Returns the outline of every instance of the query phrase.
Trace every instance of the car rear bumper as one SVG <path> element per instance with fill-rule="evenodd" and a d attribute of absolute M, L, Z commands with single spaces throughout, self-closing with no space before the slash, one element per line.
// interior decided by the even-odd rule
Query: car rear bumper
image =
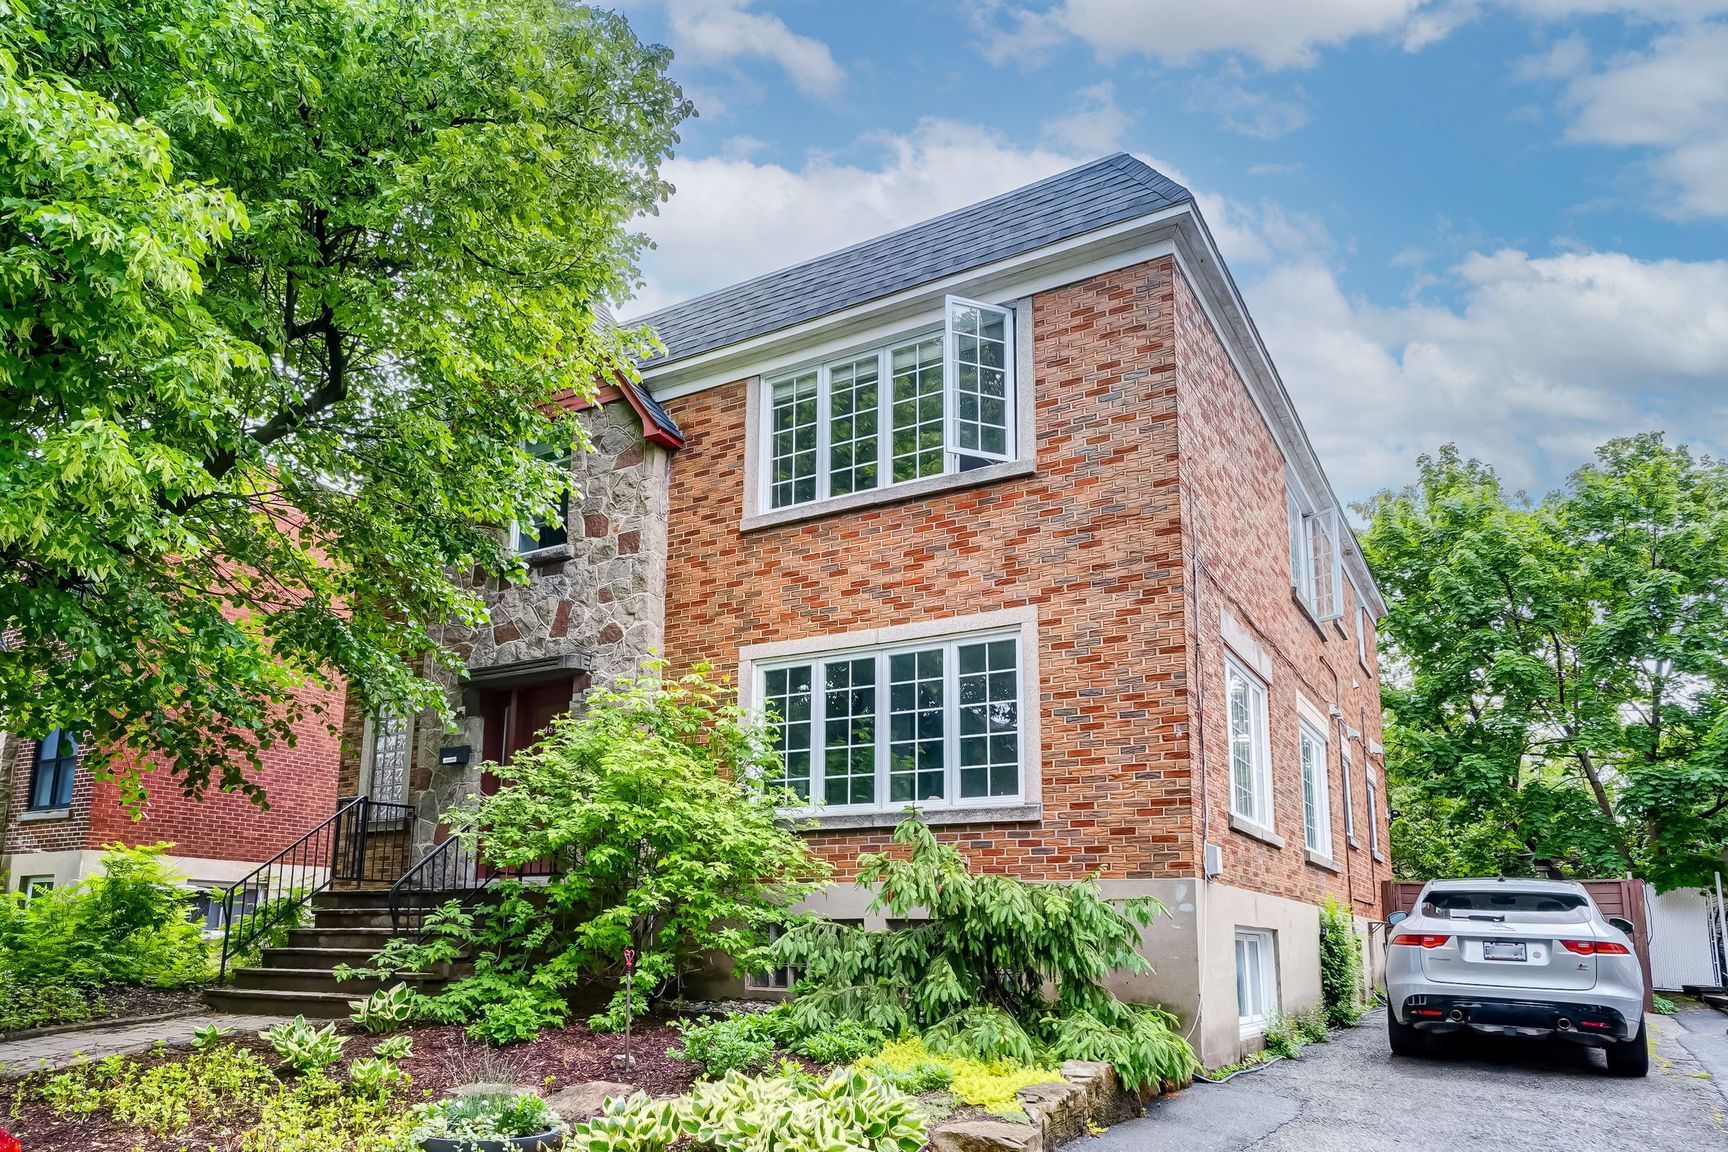
<path fill-rule="evenodd" d="M 1555 1035 L 1589 1044 L 1602 1044 L 1630 1039 L 1637 1033 L 1641 1011 L 1620 1004 L 1487 997 L 1474 995 L 1420 993 L 1405 997 L 1398 1007 L 1398 1018 L 1422 1030 L 1438 1032 L 1468 1030 L 1494 1034 Z"/>

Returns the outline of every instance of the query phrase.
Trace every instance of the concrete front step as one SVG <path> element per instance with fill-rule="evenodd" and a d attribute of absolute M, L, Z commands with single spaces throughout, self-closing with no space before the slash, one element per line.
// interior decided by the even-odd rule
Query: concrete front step
<path fill-rule="evenodd" d="M 285 942 L 288 947 L 301 948 L 365 949 L 374 952 L 382 948 L 394 935 L 388 927 L 354 926 L 329 927 L 317 925 L 310 928 L 300 928 L 289 931 Z"/>
<path fill-rule="evenodd" d="M 393 928 L 388 909 L 358 908 L 314 908 L 313 926 L 317 928 L 342 929 L 353 928 L 374 928 L 389 931 Z"/>
<path fill-rule="evenodd" d="M 257 967 L 235 969 L 232 986 L 235 990 L 270 990 L 340 994 L 353 998 L 361 998 L 381 989 L 403 983 L 420 992 L 435 992 L 446 980 L 445 976 L 427 972 L 399 973 L 387 979 L 371 977 L 338 980 L 332 970 L 323 968 L 274 968 Z"/>
<path fill-rule="evenodd" d="M 309 1018 L 346 1019 L 353 1013 L 349 1001 L 359 997 L 344 993 L 239 988 L 225 985 L 205 992 L 205 1000 L 217 1011 L 247 1015 L 290 1016 L 302 1015 Z"/>
<path fill-rule="evenodd" d="M 283 946 L 263 949 L 257 967 L 270 968 L 308 968 L 331 969 L 344 964 L 355 967 L 364 967 L 374 958 L 376 950 L 371 948 L 314 947 L 310 946 Z"/>

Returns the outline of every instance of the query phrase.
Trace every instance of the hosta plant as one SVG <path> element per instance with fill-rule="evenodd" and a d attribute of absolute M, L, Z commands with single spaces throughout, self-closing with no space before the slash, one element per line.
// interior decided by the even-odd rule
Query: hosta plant
<path fill-rule="evenodd" d="M 196 1029 L 190 1044 L 194 1050 L 202 1050 L 210 1048 L 234 1033 L 235 1029 L 212 1024 L 207 1024 Z"/>
<path fill-rule="evenodd" d="M 373 1056 L 391 1060 L 403 1060 L 413 1055 L 413 1042 L 411 1037 L 400 1035 L 384 1038 L 376 1043 L 373 1049 Z"/>
<path fill-rule="evenodd" d="M 303 1016 L 297 1016 L 294 1020 L 278 1024 L 260 1034 L 289 1068 L 298 1073 L 304 1074 L 320 1071 L 338 1058 L 347 1038 L 336 1035 L 336 1023 L 331 1023 L 320 1029 L 309 1024 Z"/>
<path fill-rule="evenodd" d="M 412 1022 L 416 1013 L 415 994 L 406 984 L 400 982 L 390 987 L 375 991 L 368 998 L 350 1001 L 351 1019 L 368 1033 L 381 1034 L 397 1030 Z"/>
<path fill-rule="evenodd" d="M 861 1152 L 915 1152 L 926 1142 L 926 1125 L 915 1101 L 877 1078 L 843 1068 L 821 1081 L 792 1077 L 750 1079 L 734 1073 L 721 1080 L 696 1085 L 687 1100 L 684 1127 L 694 1144 L 724 1152 L 818 1152 L 829 1149 L 855 1149 Z"/>
<path fill-rule="evenodd" d="M 473 1142 L 485 1140 L 507 1140 L 548 1134 L 563 1135 L 569 1127 L 542 1098 L 532 1093 L 500 1094 L 466 1096 L 421 1106 L 415 1112 L 414 1138 L 438 1137 L 459 1142 Z"/>
<path fill-rule="evenodd" d="M 391 1060 L 378 1057 L 363 1057 L 354 1060 L 348 1067 L 349 1085 L 356 1094 L 373 1098 L 385 1097 L 399 1087 L 404 1087 L 411 1082 L 411 1077 Z"/>

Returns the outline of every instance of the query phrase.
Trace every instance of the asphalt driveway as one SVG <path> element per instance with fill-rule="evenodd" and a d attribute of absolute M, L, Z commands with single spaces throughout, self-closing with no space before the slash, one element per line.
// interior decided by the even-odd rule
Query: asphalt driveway
<path fill-rule="evenodd" d="M 1523 1152 L 1545 1148 L 1623 1152 L 1707 1152 L 1728 1148 L 1728 1017 L 1704 1010 L 1651 1020 L 1656 1043 L 1651 1072 L 1645 1080 L 1608 1077 L 1599 1052 L 1559 1043 L 1489 1043 L 1466 1040 L 1425 1058 L 1394 1058 L 1386 1047 L 1384 1011 L 1376 1011 L 1358 1028 L 1307 1050 L 1299 1060 L 1281 1062 L 1218 1086 L 1200 1084 L 1154 1105 L 1146 1118 L 1120 1125 L 1084 1147 L 1087 1152 L 1147 1152 L 1172 1148 L 1184 1152 L 1407 1152 L 1415 1147 L 1428 1152 Z"/>

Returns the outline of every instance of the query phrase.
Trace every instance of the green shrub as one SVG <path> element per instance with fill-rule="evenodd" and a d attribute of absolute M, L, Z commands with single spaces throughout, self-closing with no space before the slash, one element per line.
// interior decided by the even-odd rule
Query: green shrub
<path fill-rule="evenodd" d="M 412 1022 L 415 1014 L 415 993 L 404 983 L 398 983 L 388 988 L 376 991 L 365 999 L 350 1001 L 351 1019 L 365 1031 L 372 1034 L 381 1034 L 397 1030 Z"/>
<path fill-rule="evenodd" d="M 497 899 L 471 913 L 439 912 L 426 945 L 385 950 L 368 972 L 393 973 L 437 963 L 464 949 L 473 956 L 474 974 L 452 982 L 426 1010 L 435 1020 L 469 1023 L 472 1034 L 500 1042 L 531 1038 L 542 1028 L 564 1022 L 566 995 L 581 984 L 617 988 L 606 1010 L 589 1020 L 595 1030 L 622 1029 L 626 1007 L 621 958 L 627 948 L 637 953 L 632 1010 L 640 1015 L 663 989 L 674 986 L 690 958 L 712 952 L 752 957 L 826 871 L 779 813 L 783 794 L 760 783 L 774 772 L 775 758 L 767 724 L 730 702 L 732 689 L 709 679 L 706 665 L 675 681 L 659 679 L 656 661 L 640 679 L 588 693 L 582 714 L 560 717 L 538 742 L 514 755 L 509 765 L 486 765 L 503 784 L 462 819 L 464 836 L 476 837 L 490 863 L 505 868 L 551 858 L 562 867 L 544 886 L 496 882 Z"/>
<path fill-rule="evenodd" d="M 278 1024 L 260 1034 L 287 1067 L 298 1073 L 305 1074 L 319 1072 L 338 1058 L 347 1038 L 336 1035 L 336 1023 L 331 1023 L 320 1029 L 309 1024 L 302 1015 L 293 1020 Z"/>
<path fill-rule="evenodd" d="M 859 861 L 859 884 L 875 889 L 870 911 L 911 923 L 903 928 L 875 932 L 814 917 L 799 922 L 748 961 L 762 968 L 797 966 L 801 973 L 788 1008 L 800 1035 L 812 1035 L 850 1020 L 892 1037 L 920 1033 L 933 1051 L 1033 1064 L 1064 1059 L 1110 1059 L 1131 1088 L 1190 1077 L 1198 1062 L 1168 1013 L 1121 1004 L 1102 984 L 1113 973 L 1151 970 L 1138 950 L 1140 931 L 1164 910 L 1154 899 L 1106 900 L 1096 883 L 1033 883 L 1005 876 L 972 874 L 957 849 L 943 845 L 914 817 L 899 824 L 893 839 L 911 851 L 901 858 L 865 854 Z"/>
<path fill-rule="evenodd" d="M 850 1064 L 880 1049 L 885 1039 L 882 1032 L 854 1020 L 839 1020 L 827 1029 L 804 1036 L 795 1036 L 785 1045 L 792 1051 L 820 1064 L 829 1065 Z"/>
<path fill-rule="evenodd" d="M 764 1014 L 746 1012 L 716 1020 L 705 1017 L 697 1021 L 678 1020 L 673 1023 L 681 1038 L 680 1045 L 668 1050 L 669 1057 L 701 1065 L 705 1077 L 716 1078 L 734 1072 L 758 1072 L 768 1067 L 773 1059 L 776 1039 L 774 1023 Z"/>
<path fill-rule="evenodd" d="M 1674 1015 L 1678 1010 L 1675 1002 L 1659 994 L 1653 994 L 1652 999 L 1653 1010 L 1662 1015 Z"/>
<path fill-rule="evenodd" d="M 1354 928 L 1354 919 L 1349 908 L 1333 898 L 1328 898 L 1320 911 L 1320 957 L 1322 1000 L 1327 1021 L 1333 1028 L 1355 1027 L 1366 1010 L 1362 1002 L 1363 973 L 1361 947 Z"/>
<path fill-rule="evenodd" d="M 0 895 L 0 970 L 10 974 L 22 985 L 67 984 L 88 987 L 116 984 L 174 988 L 207 981 L 211 973 L 211 949 L 187 914 L 193 892 L 163 858 L 172 845 L 164 843 L 135 848 L 109 844 L 102 855 L 102 871 L 82 881 L 25 896 L 17 892 Z"/>
<path fill-rule="evenodd" d="M 19 1031 L 87 1020 L 102 1010 L 103 998 L 88 989 L 69 983 L 26 983 L 12 973 L 0 970 L 0 1033 Z"/>

